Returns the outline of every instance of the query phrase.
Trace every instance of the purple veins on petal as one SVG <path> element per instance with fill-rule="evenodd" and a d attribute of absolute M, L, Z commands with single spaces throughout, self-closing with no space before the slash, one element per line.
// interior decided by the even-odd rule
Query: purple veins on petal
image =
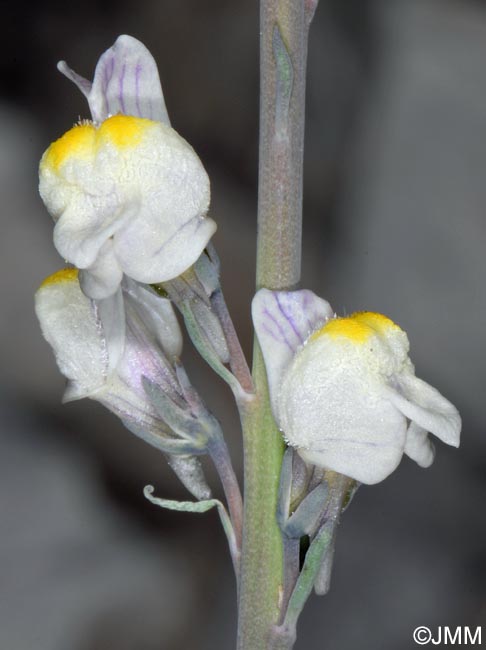
<path fill-rule="evenodd" d="M 140 93 L 140 76 L 142 71 L 142 67 L 141 63 L 137 63 L 135 70 L 135 99 L 137 111 L 137 115 L 141 116 L 142 114 L 139 101 Z M 151 109 L 150 111 L 150 119 L 152 116 Z"/>
<path fill-rule="evenodd" d="M 126 113 L 124 98 L 124 82 L 126 70 L 126 64 L 123 64 L 121 74 L 119 80 L 119 98 L 120 104 L 122 111 L 123 114 L 127 114 Z"/>
<path fill-rule="evenodd" d="M 262 329 L 271 336 L 274 340 L 278 342 L 283 342 L 293 353 L 293 349 L 291 345 L 286 340 L 282 341 L 283 340 L 279 337 L 275 336 L 275 333 L 266 325 L 268 324 L 262 324 Z"/>
<path fill-rule="evenodd" d="M 285 330 L 281 326 L 277 319 L 265 308 L 263 311 L 263 315 L 269 319 L 276 327 L 280 336 L 281 337 L 276 337 L 274 333 L 269 330 L 268 326 L 264 322 L 263 326 L 266 331 L 277 341 L 285 343 L 290 350 L 294 352 L 294 347 L 289 341 L 286 336 Z"/>
<path fill-rule="evenodd" d="M 103 90 L 104 94 L 105 93 L 107 92 L 109 83 L 113 73 L 114 63 L 114 57 L 111 57 L 108 64 L 104 67 Z"/>
<path fill-rule="evenodd" d="M 110 105 L 108 92 L 108 88 L 113 75 L 115 62 L 113 55 L 110 59 L 108 64 L 104 67 L 103 76 L 103 84 L 102 82 L 103 89 L 103 93 L 106 104 L 105 110 L 107 115 L 110 114 Z"/>
<path fill-rule="evenodd" d="M 295 334 L 302 344 L 304 340 L 300 332 L 296 326 L 291 314 L 287 313 L 281 303 L 279 293 L 274 294 L 279 309 L 282 314 L 290 325 Z"/>

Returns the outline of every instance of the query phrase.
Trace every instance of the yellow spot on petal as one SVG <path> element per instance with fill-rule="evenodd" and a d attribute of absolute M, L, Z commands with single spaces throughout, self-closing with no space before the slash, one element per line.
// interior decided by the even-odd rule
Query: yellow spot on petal
<path fill-rule="evenodd" d="M 66 268 L 56 272 L 45 279 L 40 286 L 39 289 L 43 288 L 47 286 L 58 284 L 65 282 L 72 282 L 78 280 L 78 269 L 74 268 Z"/>
<path fill-rule="evenodd" d="M 329 320 L 323 327 L 311 336 L 311 341 L 325 335 L 329 336 L 334 339 L 343 338 L 359 343 L 363 343 L 374 333 L 373 329 L 365 324 L 357 322 L 351 317 L 347 317 L 343 318 L 337 318 Z"/>
<path fill-rule="evenodd" d="M 327 335 L 334 339 L 341 338 L 350 340 L 357 343 L 363 343 L 368 340 L 371 336 L 377 334 L 382 335 L 388 331 L 401 331 L 400 327 L 387 317 L 381 314 L 372 312 L 357 312 L 348 317 L 331 319 L 319 330 L 310 337 L 313 340 L 323 335 Z"/>
<path fill-rule="evenodd" d="M 97 134 L 98 138 L 97 146 L 100 147 L 108 140 L 118 148 L 123 148 L 135 146 L 139 143 L 144 133 L 155 124 L 152 120 L 130 116 L 120 115 L 115 115 L 105 120 L 100 126 Z"/>
<path fill-rule="evenodd" d="M 387 330 L 401 331 L 401 328 L 389 318 L 381 314 L 372 312 L 357 312 L 351 316 L 355 321 L 366 325 L 372 328 L 381 335 Z"/>
<path fill-rule="evenodd" d="M 41 167 L 51 167 L 54 171 L 58 171 L 60 167 L 68 157 L 85 158 L 89 158 L 92 154 L 96 138 L 96 131 L 95 126 L 91 123 L 83 123 L 75 126 L 49 146 L 41 162 Z"/>
<path fill-rule="evenodd" d="M 50 145 L 43 157 L 41 164 L 41 170 L 48 168 L 57 173 L 60 168 L 68 159 L 89 160 L 93 158 L 103 146 L 110 144 L 120 149 L 137 146 L 145 133 L 157 123 L 147 119 L 122 115 L 118 115 L 108 118 L 97 127 L 93 123 L 85 122 L 78 124 L 68 131 L 60 138 Z"/>

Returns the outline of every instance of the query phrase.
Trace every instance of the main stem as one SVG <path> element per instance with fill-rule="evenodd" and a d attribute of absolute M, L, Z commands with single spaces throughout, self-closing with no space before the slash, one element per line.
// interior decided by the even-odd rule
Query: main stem
<path fill-rule="evenodd" d="M 307 49 L 307 15 L 304 0 L 261 0 L 261 43 L 260 50 L 261 64 L 258 222 L 257 261 L 257 288 L 290 289 L 296 286 L 300 280 L 301 264 L 302 202 L 302 170 L 304 137 L 305 73 Z"/>
<path fill-rule="evenodd" d="M 257 269 L 256 280 L 257 288 L 290 289 L 295 288 L 300 279 L 302 212 L 302 179 L 307 31 L 317 0 L 261 0 L 261 77 Z M 257 341 L 254 348 L 253 375 L 256 398 L 248 404 L 243 417 L 244 453 L 245 461 L 244 526 L 240 581 L 238 639 L 238 650 L 264 650 L 269 647 L 271 631 L 278 622 L 283 590 L 283 553 L 281 536 L 276 519 L 276 511 L 279 479 L 284 443 L 271 414 L 265 368 Z"/>

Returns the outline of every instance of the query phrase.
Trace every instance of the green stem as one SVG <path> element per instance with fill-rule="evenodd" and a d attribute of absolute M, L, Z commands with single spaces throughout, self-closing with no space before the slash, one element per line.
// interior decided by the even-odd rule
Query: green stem
<path fill-rule="evenodd" d="M 302 214 L 302 174 L 305 100 L 305 75 L 309 10 L 303 0 L 261 0 L 261 77 L 258 222 L 257 267 L 257 288 L 262 286 L 272 289 L 291 289 L 300 281 Z"/>
<path fill-rule="evenodd" d="M 302 178 L 306 60 L 308 27 L 318 0 L 261 0 L 261 78 L 257 268 L 256 280 L 257 288 L 288 289 L 295 287 L 300 280 L 302 213 Z M 284 446 L 271 412 L 265 369 L 259 345 L 255 342 L 253 372 L 253 379 L 256 396 L 242 415 L 245 466 L 244 525 L 240 581 L 238 637 L 238 650 L 263 650 L 270 647 L 272 631 L 278 623 L 283 600 L 283 551 L 281 535 L 276 518 L 279 478 Z"/>
<path fill-rule="evenodd" d="M 242 419 L 243 424 L 245 471 L 243 547 L 241 559 L 238 636 L 238 650 L 254 650 L 268 648 L 270 631 L 279 619 L 279 607 L 282 595 L 283 573 L 283 552 L 281 536 L 276 517 L 279 477 L 284 445 L 279 431 L 274 421 L 269 404 L 265 370 L 260 350 L 256 345 L 254 357 L 254 382 L 258 392 L 257 397 L 249 403 Z"/>

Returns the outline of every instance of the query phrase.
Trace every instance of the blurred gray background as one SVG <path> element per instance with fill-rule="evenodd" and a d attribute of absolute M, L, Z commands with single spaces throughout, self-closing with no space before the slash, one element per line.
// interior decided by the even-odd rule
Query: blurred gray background
<path fill-rule="evenodd" d="M 159 511 L 142 499 L 143 485 L 153 483 L 161 497 L 185 497 L 163 458 L 126 432 L 116 419 L 92 401 L 60 405 L 64 384 L 33 313 L 33 293 L 43 278 L 63 265 L 52 247 L 52 222 L 37 195 L 37 164 L 45 147 L 89 112 L 81 93 L 55 70 L 60 58 L 90 79 L 98 57 L 123 32 L 143 40 L 158 62 L 168 108 L 174 127 L 197 149 L 212 179 L 212 215 L 220 227 L 214 241 L 222 258 L 225 293 L 247 353 L 251 347 L 249 308 L 254 282 L 258 116 L 258 3 L 254 0 L 148 0 L 144 2 L 86 0 L 82 4 L 2 2 L 0 129 L 1 250 L 0 481 L 0 647 L 4 650 L 210 650 L 232 648 L 235 625 L 234 580 L 216 514 L 191 515 Z M 365 309 L 386 313 L 408 331 L 418 375 L 440 389 L 460 409 L 465 423 L 460 451 L 438 444 L 435 464 L 425 472 L 407 459 L 385 483 L 360 489 L 340 528 L 331 594 L 312 598 L 302 618 L 296 649 L 403 650 L 416 647 L 411 636 L 415 626 L 482 626 L 486 636 L 486 524 L 484 508 L 486 480 L 485 382 L 486 266 L 486 4 L 468 0 L 321 0 L 310 34 L 305 171 L 303 285 L 326 297 L 340 314 Z M 241 457 L 241 442 L 229 393 L 188 350 L 185 358 L 194 381 L 223 422 L 235 460 Z"/>

